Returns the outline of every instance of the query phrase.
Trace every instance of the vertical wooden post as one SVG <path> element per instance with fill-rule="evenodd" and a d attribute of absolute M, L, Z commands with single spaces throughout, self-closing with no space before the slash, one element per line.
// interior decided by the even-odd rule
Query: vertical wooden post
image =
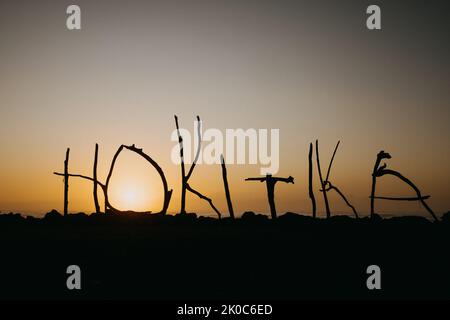
<path fill-rule="evenodd" d="M 65 161 L 64 162 L 64 215 L 65 217 L 68 213 L 68 183 L 69 177 L 68 168 L 68 164 L 69 158 L 70 148 L 67 148 Z"/>
<path fill-rule="evenodd" d="M 312 206 L 312 214 L 313 218 L 316 218 L 316 214 L 317 210 L 316 207 L 316 203 L 315 196 L 313 190 L 313 165 L 312 161 L 313 145 L 314 144 L 310 143 L 309 150 L 309 154 L 308 158 L 309 162 L 309 196 L 311 200 Z"/>
<path fill-rule="evenodd" d="M 370 205 L 370 217 L 371 219 L 374 215 L 374 207 L 375 195 L 376 181 L 377 177 L 376 176 L 377 164 L 376 164 L 372 173 L 372 184 L 371 188 Z"/>
<path fill-rule="evenodd" d="M 97 173 L 98 153 L 98 145 L 96 142 L 95 149 L 94 163 L 93 170 L 93 177 L 94 181 L 93 192 L 94 201 L 96 213 L 99 213 L 100 211 L 100 207 L 98 199 L 97 190 L 98 181 L 97 177 Z"/>
<path fill-rule="evenodd" d="M 276 219 L 277 218 L 277 214 L 276 209 L 274 197 L 274 192 L 276 180 L 274 179 L 273 179 L 271 174 L 267 174 L 266 177 L 266 183 L 268 198 L 269 205 L 272 219 Z"/>
<path fill-rule="evenodd" d="M 234 212 L 231 199 L 228 182 L 227 177 L 227 171 L 226 166 L 223 155 L 221 155 L 221 160 L 222 172 L 224 187 L 227 201 L 228 209 L 230 216 L 231 219 L 234 219 Z"/>
<path fill-rule="evenodd" d="M 184 155 L 184 151 L 183 140 L 179 129 L 178 118 L 175 114 L 174 118 L 175 118 L 176 127 L 178 135 L 179 147 L 180 147 L 181 173 L 182 180 L 181 191 L 181 197 L 180 214 L 185 214 L 186 212 L 185 208 L 186 190 L 186 186 L 187 182 L 185 170 Z"/>
<path fill-rule="evenodd" d="M 327 196 L 326 186 L 324 181 L 323 178 L 320 165 L 319 153 L 318 144 L 318 140 L 316 140 L 316 155 L 318 171 L 321 184 L 321 189 L 323 194 L 325 205 L 326 213 L 326 217 L 329 218 L 331 216 L 329 204 Z"/>
<path fill-rule="evenodd" d="M 375 195 L 377 172 L 383 159 L 390 159 L 391 157 L 389 153 L 385 153 L 384 151 L 380 151 L 377 155 L 372 174 L 372 183 L 370 201 L 370 217 L 372 218 L 375 212 L 374 207 Z"/>

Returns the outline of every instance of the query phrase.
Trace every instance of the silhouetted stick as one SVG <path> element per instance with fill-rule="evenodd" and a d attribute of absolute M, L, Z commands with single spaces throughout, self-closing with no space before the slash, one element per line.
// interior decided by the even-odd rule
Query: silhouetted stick
<path fill-rule="evenodd" d="M 149 162 L 156 169 L 160 176 L 163 184 L 164 201 L 162 210 L 158 213 L 166 214 L 167 210 L 171 197 L 173 190 L 168 190 L 168 185 L 163 171 L 161 168 L 150 156 L 143 152 L 143 150 L 134 146 L 136 145 L 129 146 L 121 145 L 116 152 L 113 158 L 107 178 L 105 184 L 101 184 L 96 177 L 95 179 L 87 176 L 76 174 L 63 174 L 54 172 L 55 175 L 77 177 L 85 179 L 91 181 L 95 184 L 99 185 L 102 189 L 104 194 L 105 202 L 105 213 L 108 211 L 120 213 L 125 212 L 113 207 L 109 201 L 108 194 L 108 189 L 111 177 L 118 157 L 124 148 L 136 153 L 141 156 Z M 146 211 L 142 213 L 149 213 L 152 211 Z M 96 155 L 98 149 L 96 144 Z"/>
<path fill-rule="evenodd" d="M 321 184 L 321 190 L 323 194 L 325 205 L 326 213 L 326 217 L 329 218 L 330 218 L 331 215 L 328 201 L 327 194 L 324 181 L 322 175 L 320 164 L 319 154 L 318 141 L 317 139 L 315 143 L 316 145 L 316 155 L 318 171 Z"/>
<path fill-rule="evenodd" d="M 379 196 L 375 196 L 374 199 L 388 200 L 399 201 L 418 201 L 422 199 L 425 200 L 430 198 L 430 196 L 428 195 L 426 196 L 422 196 L 421 198 L 415 197 L 389 197 Z"/>
<path fill-rule="evenodd" d="M 250 178 L 246 178 L 245 181 L 255 181 L 266 182 L 266 185 L 269 205 L 272 219 L 276 219 L 277 215 L 275 203 L 275 195 L 274 197 L 275 184 L 279 181 L 287 183 L 291 183 L 294 184 L 294 178 L 291 176 L 287 177 L 289 178 L 272 177 L 272 175 L 267 173 L 266 177 Z"/>
<path fill-rule="evenodd" d="M 181 168 L 182 182 L 181 199 L 181 203 L 180 214 L 186 214 L 185 206 L 186 194 L 186 190 L 188 190 L 201 198 L 209 202 L 211 206 L 218 215 L 220 220 L 221 214 L 213 204 L 211 199 L 203 195 L 189 186 L 188 181 L 192 174 L 199 157 L 201 148 L 202 141 L 201 132 L 201 121 L 199 116 L 197 116 L 198 128 L 197 126 L 198 143 L 195 157 L 192 163 L 187 175 L 185 169 L 184 157 L 183 140 L 179 129 L 178 118 L 175 114 L 175 121 L 178 137 L 180 148 Z"/>
<path fill-rule="evenodd" d="M 93 178 L 86 176 L 78 174 L 68 174 L 69 177 L 76 177 L 81 178 L 94 182 L 95 180 Z M 97 183 L 103 190 L 106 189 L 106 186 L 102 183 L 98 181 L 97 182 Z M 53 174 L 59 176 L 63 176 L 64 178 L 65 174 L 63 173 L 53 172 Z"/>
<path fill-rule="evenodd" d="M 142 148 L 136 148 L 134 144 L 130 146 L 121 145 L 116 152 L 113 158 L 108 175 L 106 181 L 105 188 L 107 192 L 112 174 L 118 157 L 124 148 L 136 153 L 145 159 L 156 169 L 159 174 L 163 184 L 163 195 L 164 193 L 163 208 L 159 213 L 166 214 L 167 210 L 172 194 L 172 190 L 168 190 L 168 186 L 166 178 L 164 173 L 160 166 L 153 160 L 150 156 L 143 152 Z M 124 212 L 113 207 L 109 201 L 108 194 L 106 191 L 105 196 L 105 201 L 109 209 L 118 213 Z M 151 211 L 146 211 L 147 213 Z"/>
<path fill-rule="evenodd" d="M 200 153 L 202 140 L 201 135 L 201 121 L 199 116 L 197 116 L 197 122 L 198 124 L 197 129 L 198 143 L 195 157 L 192 164 L 186 177 L 186 182 L 188 181 L 194 169 L 199 157 Z"/>
<path fill-rule="evenodd" d="M 343 193 L 336 187 L 332 185 L 329 181 L 327 181 L 328 187 L 326 191 L 334 190 L 335 191 L 338 193 L 347 205 L 347 206 L 351 208 L 356 218 L 359 218 L 358 214 L 354 206 L 350 204 L 350 203 Z"/>
<path fill-rule="evenodd" d="M 261 177 L 263 178 L 246 178 L 245 181 L 258 181 L 262 182 L 266 181 L 266 177 Z"/>
<path fill-rule="evenodd" d="M 157 171 L 160 176 L 161 180 L 163 184 L 163 190 L 164 196 L 163 207 L 160 213 L 165 214 L 166 214 L 170 201 L 173 191 L 171 188 L 169 191 L 167 180 L 165 176 L 164 172 L 157 162 L 152 159 L 148 154 L 144 153 L 142 148 L 136 148 L 134 144 L 131 146 L 124 146 L 124 148 L 136 153 L 148 161 Z"/>
<path fill-rule="evenodd" d="M 338 148 L 340 143 L 340 141 L 338 141 L 336 145 L 331 159 L 328 167 L 327 174 L 325 180 L 325 184 L 328 181 L 332 165 L 334 159 Z"/>
<path fill-rule="evenodd" d="M 97 173 L 98 153 L 98 145 L 96 142 L 95 148 L 95 152 L 93 170 L 93 181 L 94 179 L 93 186 L 93 194 L 95 207 L 96 213 L 99 213 L 100 212 L 100 208 L 98 200 L 97 189 L 97 183 L 98 185 L 97 178 Z"/>
<path fill-rule="evenodd" d="M 191 187 L 190 186 L 187 182 L 186 186 L 187 190 L 188 190 L 196 195 L 200 198 L 207 201 L 215 212 L 217 213 L 219 219 L 221 219 L 221 214 L 218 210 L 214 205 L 211 199 L 205 196 Z"/>
<path fill-rule="evenodd" d="M 94 180 L 93 178 L 86 176 L 78 174 L 68 174 L 69 177 L 76 177 L 88 180 L 94 182 L 95 182 L 101 187 L 104 194 L 105 202 L 105 211 L 106 213 L 107 205 L 107 191 L 106 186 L 97 180 Z M 64 178 L 65 174 L 63 173 L 53 172 L 53 174 L 59 176 L 63 176 Z"/>
<path fill-rule="evenodd" d="M 187 180 L 186 182 L 185 167 L 184 158 L 183 139 L 179 130 L 178 118 L 175 114 L 174 118 L 175 118 L 176 129 L 177 131 L 180 150 L 180 156 L 181 164 L 180 162 L 181 168 L 182 185 L 181 192 L 181 201 L 180 214 L 185 214 L 186 212 L 185 208 L 186 190 L 186 186 Z"/>
<path fill-rule="evenodd" d="M 375 163 L 374 166 L 372 174 L 372 184 L 370 200 L 370 205 L 371 209 L 370 213 L 370 217 L 372 217 L 374 213 L 374 202 L 375 198 L 376 178 L 377 178 L 376 174 L 379 169 L 380 164 L 383 159 L 390 159 L 391 157 L 389 153 L 385 153 L 384 151 L 380 151 L 377 155 L 377 158 Z M 384 168 L 387 166 L 385 165 L 382 167 Z"/>
<path fill-rule="evenodd" d="M 226 196 L 228 209 L 230 216 L 231 219 L 234 219 L 234 212 L 230 194 L 228 182 L 227 177 L 227 171 L 225 161 L 223 155 L 221 155 L 222 176 L 223 178 L 224 187 Z"/>
<path fill-rule="evenodd" d="M 109 184 L 113 171 L 115 164 L 119 155 L 123 149 L 125 145 L 121 145 L 118 149 L 114 155 L 111 163 L 109 172 L 105 184 L 106 190 L 108 190 Z M 106 204 L 105 212 L 106 214 L 108 208 L 109 209 L 112 211 L 119 212 L 121 211 L 117 209 L 112 206 L 109 201 L 108 193 L 106 191 L 105 196 L 105 202 Z"/>
<path fill-rule="evenodd" d="M 68 166 L 69 158 L 70 148 L 67 148 L 66 153 L 66 155 L 64 163 L 64 215 L 65 217 L 68 213 L 68 192 L 69 184 L 68 186 L 69 180 Z"/>
<path fill-rule="evenodd" d="M 311 200 L 312 206 L 312 214 L 313 218 L 316 218 L 316 211 L 317 211 L 316 207 L 316 203 L 315 196 L 313 190 L 313 165 L 312 161 L 313 145 L 314 144 L 310 143 L 309 150 L 308 161 L 309 159 L 309 196 Z"/>
<path fill-rule="evenodd" d="M 379 169 L 376 173 L 376 177 L 380 177 L 384 175 L 392 175 L 397 177 L 403 181 L 411 187 L 416 193 L 419 200 L 425 208 L 432 216 L 435 220 L 435 221 L 439 221 L 438 220 L 436 216 L 430 207 L 427 205 L 422 196 L 420 191 L 413 182 L 408 179 L 398 172 L 393 170 L 382 168 L 384 169 Z"/>

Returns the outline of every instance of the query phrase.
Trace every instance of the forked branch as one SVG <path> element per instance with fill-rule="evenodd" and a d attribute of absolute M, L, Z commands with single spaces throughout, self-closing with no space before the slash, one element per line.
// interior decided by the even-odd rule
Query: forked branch
<path fill-rule="evenodd" d="M 202 141 L 201 132 L 201 121 L 199 116 L 197 116 L 197 132 L 198 142 L 196 151 L 195 156 L 187 174 L 186 173 L 184 158 L 184 150 L 183 139 L 180 132 L 178 120 L 178 116 L 174 115 L 179 144 L 180 149 L 181 169 L 182 184 L 181 189 L 181 203 L 180 214 L 185 214 L 186 212 L 185 208 L 186 196 L 186 190 L 187 190 L 195 194 L 199 197 L 209 202 L 214 211 L 218 214 L 220 220 L 221 214 L 214 205 L 211 199 L 205 196 L 191 187 L 188 182 L 193 172 L 200 155 Z"/>

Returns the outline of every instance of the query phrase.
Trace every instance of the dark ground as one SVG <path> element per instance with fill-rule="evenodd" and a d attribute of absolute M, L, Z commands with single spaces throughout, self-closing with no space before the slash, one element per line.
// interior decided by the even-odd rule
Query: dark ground
<path fill-rule="evenodd" d="M 411 217 L 384 219 L 355 219 L 342 216 L 324 220 L 289 213 L 273 221 L 263 216 L 248 214 L 237 220 L 171 216 L 140 215 L 136 214 L 118 215 L 71 215 L 65 218 L 49 213 L 45 219 L 23 218 L 18 215 L 0 215 L 0 298 L 125 298 L 184 299 L 224 299 L 375 298 L 450 298 L 450 213 L 440 222 L 431 222 L 423 218 Z M 69 291 L 66 287 L 66 267 L 73 264 L 80 265 L 82 272 L 82 291 Z M 372 264 L 381 266 L 381 290 L 369 291 L 366 286 L 366 267 Z"/>

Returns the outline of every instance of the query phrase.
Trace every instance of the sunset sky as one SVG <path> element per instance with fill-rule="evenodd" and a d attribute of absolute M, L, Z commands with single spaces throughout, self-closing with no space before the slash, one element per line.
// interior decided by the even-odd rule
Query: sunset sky
<path fill-rule="evenodd" d="M 137 144 L 161 165 L 174 192 L 168 211 L 177 212 L 180 207 L 180 167 L 171 161 L 171 151 L 175 144 L 170 138 L 175 126 L 173 115 L 178 114 L 181 126 L 193 131 L 196 114 L 202 118 L 204 128 L 231 129 L 235 128 L 280 129 L 280 168 L 278 176 L 295 178 L 295 184 L 277 184 L 276 193 L 277 211 L 311 212 L 308 190 L 308 145 L 316 139 L 320 141 L 322 165 L 325 170 L 337 139 L 341 141 L 330 180 L 343 191 L 363 216 L 368 213 L 372 169 L 377 153 L 382 149 L 393 155 L 387 166 L 399 171 L 432 197 L 428 202 L 438 216 L 450 210 L 449 184 L 450 178 L 450 72 L 449 12 L 443 1 L 375 1 L 382 9 L 382 31 L 369 31 L 366 27 L 366 7 L 373 1 L 250 1 L 246 0 L 196 1 L 116 1 L 110 0 L 80 1 L 1 1 L 0 6 L 0 212 L 18 212 L 40 216 L 54 208 L 63 211 L 63 178 L 52 175 L 53 171 L 62 172 L 66 147 L 71 147 L 69 171 L 91 176 L 95 144 L 99 143 L 99 178 L 104 182 L 114 153 L 121 144 Z M 124 152 L 118 161 L 110 192 L 111 202 L 121 209 L 159 211 L 162 194 L 158 174 L 134 154 Z M 239 214 L 245 211 L 268 212 L 265 184 L 245 181 L 246 177 L 259 176 L 260 165 L 228 165 L 228 174 L 235 211 Z M 190 185 L 213 199 L 223 214 L 227 212 L 220 165 L 197 165 Z M 69 212 L 93 212 L 92 183 L 74 178 L 70 181 Z M 376 210 L 382 214 L 428 214 L 418 203 L 377 201 Z M 413 196 L 412 191 L 394 178 L 382 177 L 378 185 L 378 195 Z M 66 27 L 66 8 L 74 2 L 82 9 L 82 31 L 69 31 Z M 186 205 L 189 212 L 210 213 L 209 204 L 189 194 Z M 331 194 L 330 199 L 332 212 L 344 213 L 349 211 L 341 199 Z M 320 215 L 324 213 L 316 172 L 315 187 Z"/>

